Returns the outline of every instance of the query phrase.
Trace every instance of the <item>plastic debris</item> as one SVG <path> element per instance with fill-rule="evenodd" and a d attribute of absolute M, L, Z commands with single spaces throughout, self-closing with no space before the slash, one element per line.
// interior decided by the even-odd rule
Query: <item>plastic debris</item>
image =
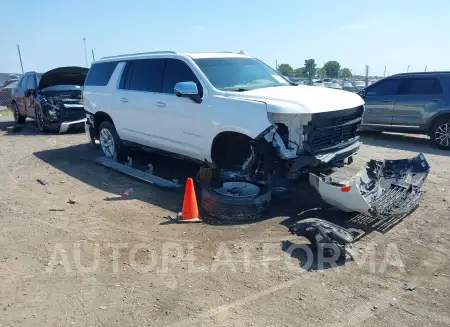
<path fill-rule="evenodd" d="M 48 184 L 48 182 L 42 179 L 36 179 L 37 182 L 44 186 Z"/>
<path fill-rule="evenodd" d="M 410 283 L 406 283 L 405 286 L 405 290 L 413 291 L 418 287 L 414 284 Z"/>
<path fill-rule="evenodd" d="M 121 194 L 122 197 L 126 197 L 129 196 L 134 193 L 134 189 L 132 188 L 130 188 L 128 189 Z"/>

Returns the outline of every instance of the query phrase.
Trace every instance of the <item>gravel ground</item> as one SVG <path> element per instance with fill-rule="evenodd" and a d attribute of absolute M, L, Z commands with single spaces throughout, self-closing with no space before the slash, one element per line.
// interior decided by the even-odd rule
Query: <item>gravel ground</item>
<path fill-rule="evenodd" d="M 23 130 L 11 135 L 3 131 L 13 123 L 0 116 L 0 177 L 0 279 L 0 326 L 291 326 L 450 326 L 450 268 L 447 250 L 450 244 L 449 211 L 449 153 L 434 149 L 426 137 L 412 135 L 386 134 L 364 136 L 362 149 L 352 165 L 337 172 L 343 176 L 355 173 L 368 158 L 405 158 L 423 152 L 432 167 L 425 189 L 426 193 L 421 206 L 405 220 L 378 225 L 373 222 L 342 214 L 334 210 L 320 210 L 321 202 L 306 183 L 300 184 L 298 191 L 275 203 L 267 219 L 250 224 L 222 225 L 212 220 L 204 224 L 172 224 L 166 217 L 180 211 L 183 192 L 168 192 L 130 179 L 92 163 L 98 152 L 90 148 L 83 134 L 45 135 L 37 132 L 32 122 L 28 122 Z M 300 219 L 317 216 L 340 222 L 363 232 L 355 247 L 355 260 L 322 266 L 308 263 L 306 240 L 288 234 L 287 226 Z M 119 194 L 132 187 L 135 193 L 125 198 Z M 303 250 L 291 251 L 293 244 L 300 244 Z"/>

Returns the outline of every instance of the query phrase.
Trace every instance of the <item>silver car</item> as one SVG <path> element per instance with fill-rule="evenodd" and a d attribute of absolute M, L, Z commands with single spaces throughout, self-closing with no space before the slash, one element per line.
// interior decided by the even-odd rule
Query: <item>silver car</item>
<path fill-rule="evenodd" d="M 426 134 L 430 136 L 435 145 L 441 149 L 450 150 L 450 72 L 426 72 L 424 73 L 409 73 L 394 75 L 376 82 L 358 93 L 365 99 L 366 106 L 361 128 L 371 130 Z"/>

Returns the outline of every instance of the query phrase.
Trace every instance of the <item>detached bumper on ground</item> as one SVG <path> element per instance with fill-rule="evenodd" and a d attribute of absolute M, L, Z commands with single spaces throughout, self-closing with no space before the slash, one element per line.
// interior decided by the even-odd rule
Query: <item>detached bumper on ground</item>
<path fill-rule="evenodd" d="M 411 159 L 389 160 L 377 161 L 379 160 L 370 160 L 362 170 L 354 177 L 349 181 L 338 183 L 333 182 L 331 178 L 327 176 L 317 176 L 311 173 L 310 176 L 310 183 L 319 193 L 325 202 L 342 210 L 348 212 L 357 212 L 381 218 L 386 217 L 407 215 L 417 207 L 423 194 L 422 187 L 431 168 L 422 153 Z"/>

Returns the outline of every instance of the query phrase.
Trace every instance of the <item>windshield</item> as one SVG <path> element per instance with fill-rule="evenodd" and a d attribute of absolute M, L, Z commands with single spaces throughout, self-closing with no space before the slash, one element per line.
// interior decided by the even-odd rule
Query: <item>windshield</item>
<path fill-rule="evenodd" d="M 290 85 L 284 78 L 271 68 L 255 58 L 203 58 L 194 60 L 215 88 L 222 90 L 228 90 L 243 91 L 260 88 L 275 86 Z"/>
<path fill-rule="evenodd" d="M 37 81 L 37 85 L 39 85 L 41 78 L 43 74 L 44 73 L 37 73 L 36 75 Z"/>

